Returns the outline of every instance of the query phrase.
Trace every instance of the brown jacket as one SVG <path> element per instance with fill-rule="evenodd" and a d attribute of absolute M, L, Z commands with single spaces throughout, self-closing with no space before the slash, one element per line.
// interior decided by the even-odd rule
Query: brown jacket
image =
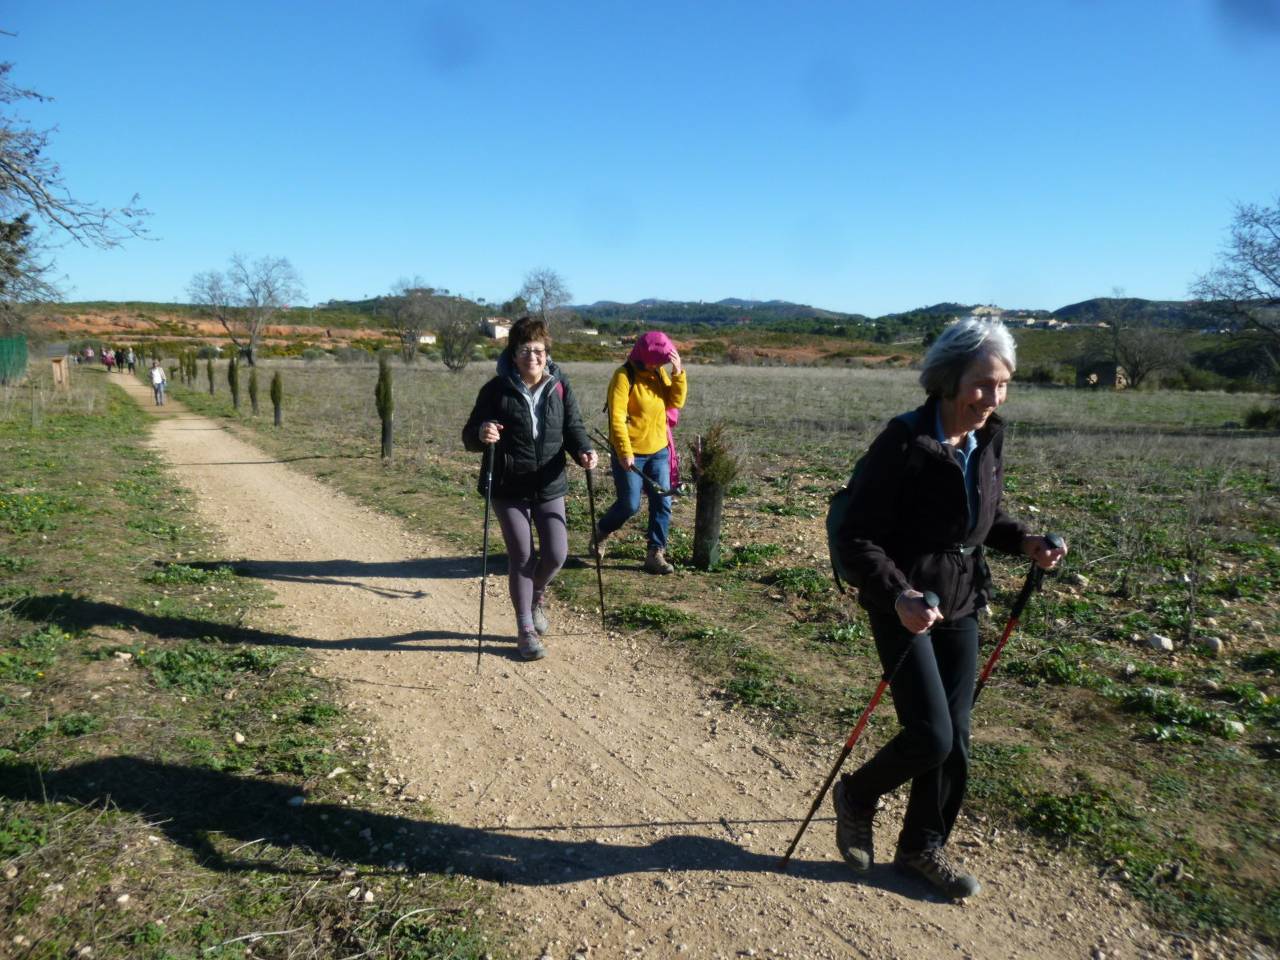
<path fill-rule="evenodd" d="M 957 458 L 934 437 L 937 399 L 931 398 L 911 416 L 893 419 L 872 443 L 854 481 L 851 504 L 835 541 L 841 563 L 859 586 L 859 602 L 868 609 L 892 613 L 897 596 L 907 588 L 938 593 L 942 615 L 949 620 L 971 613 L 988 601 L 991 579 L 980 548 L 987 546 L 1016 555 L 1028 528 L 1002 511 L 1003 467 L 1002 463 L 1003 423 L 994 413 L 976 435 L 978 522 L 969 530 L 968 501 L 963 471 Z M 967 554 L 960 548 L 978 547 Z"/>

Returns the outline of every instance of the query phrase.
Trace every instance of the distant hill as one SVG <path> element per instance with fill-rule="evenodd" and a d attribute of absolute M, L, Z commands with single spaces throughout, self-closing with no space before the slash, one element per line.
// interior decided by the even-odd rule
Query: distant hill
<path fill-rule="evenodd" d="M 585 321 L 636 322 L 644 325 L 685 324 L 729 325 L 734 324 L 763 324 L 784 321 L 817 321 L 840 325 L 866 322 L 870 319 L 863 315 L 846 313 L 778 300 L 763 301 L 727 298 L 715 302 L 697 301 L 678 301 L 647 298 L 629 304 L 612 301 L 600 301 L 590 304 L 573 305 L 568 308 L 578 314 Z"/>
<path fill-rule="evenodd" d="M 1091 324 L 1101 322 L 1108 322 L 1117 317 L 1124 321 L 1137 322 L 1174 329 L 1197 329 L 1214 324 L 1205 315 L 1198 303 L 1187 301 L 1155 301 L 1138 298 L 1095 298 L 1062 307 L 1052 312 L 1052 316 L 1065 322 Z"/>

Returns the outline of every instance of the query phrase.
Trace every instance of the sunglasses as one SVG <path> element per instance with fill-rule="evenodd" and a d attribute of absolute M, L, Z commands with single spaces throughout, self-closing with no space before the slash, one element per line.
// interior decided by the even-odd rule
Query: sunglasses
<path fill-rule="evenodd" d="M 517 351 L 516 355 L 521 358 L 527 358 L 534 357 L 541 358 L 546 356 L 546 350 L 542 348 L 522 347 Z"/>

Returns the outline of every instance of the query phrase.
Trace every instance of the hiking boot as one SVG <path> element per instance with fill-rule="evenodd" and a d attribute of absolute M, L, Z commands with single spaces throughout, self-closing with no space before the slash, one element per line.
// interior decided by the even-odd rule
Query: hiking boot
<path fill-rule="evenodd" d="M 954 864 L 942 848 L 931 848 L 911 853 L 898 850 L 894 863 L 898 870 L 928 883 L 939 892 L 952 899 L 963 899 L 977 894 L 981 888 L 977 879 Z"/>
<path fill-rule="evenodd" d="M 605 555 L 605 545 L 609 535 L 602 532 L 597 525 L 594 529 L 594 539 L 590 546 L 590 550 L 595 557 L 602 560 Z"/>
<path fill-rule="evenodd" d="M 534 629 L 525 629 L 520 632 L 517 642 L 517 649 L 522 658 L 527 661 L 539 660 L 547 656 L 547 650 Z"/>
<path fill-rule="evenodd" d="M 644 570 L 652 574 L 663 575 L 674 573 L 674 568 L 665 558 L 664 551 L 660 548 L 650 548 L 643 566 Z"/>
<path fill-rule="evenodd" d="M 874 862 L 873 825 L 877 809 L 875 805 L 868 807 L 858 805 L 848 798 L 845 780 L 841 779 L 835 785 L 833 792 L 833 803 L 836 815 L 836 841 L 841 856 L 857 872 L 867 872 Z"/>
<path fill-rule="evenodd" d="M 545 635 L 549 629 L 549 621 L 546 615 L 542 597 L 535 598 L 532 608 L 532 621 L 535 632 L 539 635 Z"/>

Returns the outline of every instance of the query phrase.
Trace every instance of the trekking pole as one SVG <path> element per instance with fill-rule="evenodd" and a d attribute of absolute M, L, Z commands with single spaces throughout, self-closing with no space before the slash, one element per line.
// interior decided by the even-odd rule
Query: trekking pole
<path fill-rule="evenodd" d="M 484 616 L 487 581 L 487 570 L 493 470 L 493 463 L 495 456 L 495 444 L 489 444 L 485 452 L 485 508 L 483 529 L 482 564 L 482 576 L 480 590 L 479 623 L 477 637 L 477 650 L 476 673 L 480 673 L 484 625 Z"/>
<path fill-rule="evenodd" d="M 643 485 L 659 496 L 664 497 L 671 497 L 676 495 L 675 489 L 665 489 L 645 474 L 633 464 L 627 469 L 640 477 Z M 617 457 L 612 451 L 612 446 L 606 438 L 597 433 L 595 438 L 601 440 L 611 451 L 611 456 Z"/>
<path fill-rule="evenodd" d="M 602 561 L 597 540 L 596 511 L 594 491 L 593 471 L 589 469 L 586 472 L 586 479 L 591 520 L 591 545 L 595 560 L 599 598 L 599 602 L 602 628 L 606 628 L 606 622 L 602 574 Z"/>
<path fill-rule="evenodd" d="M 976 685 L 973 701 L 975 703 L 986 684 L 1006 644 L 1017 625 L 1032 593 L 1041 589 L 1046 571 L 1032 561 L 1028 574 L 1011 610 L 1010 616 L 1000 639 L 983 667 Z M 1045 539 L 1054 550 L 1065 546 L 1065 539 L 1055 532 L 1046 535 Z"/>
<path fill-rule="evenodd" d="M 852 751 L 871 715 L 880 701 L 884 692 L 910 653 L 912 636 L 894 665 L 884 672 L 867 706 L 859 718 L 840 754 L 814 800 L 804 820 L 779 864 L 779 870 L 786 872 L 791 857 L 808 826 L 831 787 L 838 772 Z M 941 600 L 931 591 L 925 591 L 923 598 L 929 607 L 937 608 Z"/>

